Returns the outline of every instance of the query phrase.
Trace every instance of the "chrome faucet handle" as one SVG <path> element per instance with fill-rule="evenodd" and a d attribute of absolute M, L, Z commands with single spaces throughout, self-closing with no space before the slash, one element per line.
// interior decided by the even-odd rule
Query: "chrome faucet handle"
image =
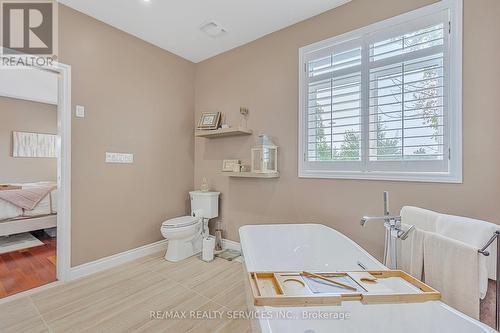
<path fill-rule="evenodd" d="M 367 222 L 372 221 L 376 221 L 387 222 L 394 221 L 395 225 L 399 226 L 401 222 L 401 217 L 399 216 L 392 216 L 386 215 L 384 216 L 375 216 L 377 217 L 371 216 L 364 216 L 360 221 L 361 226 L 365 226 Z"/>
<path fill-rule="evenodd" d="M 411 232 L 416 228 L 414 227 L 416 226 L 412 225 L 406 231 L 400 230 L 398 232 L 398 238 L 402 240 L 406 240 Z"/>

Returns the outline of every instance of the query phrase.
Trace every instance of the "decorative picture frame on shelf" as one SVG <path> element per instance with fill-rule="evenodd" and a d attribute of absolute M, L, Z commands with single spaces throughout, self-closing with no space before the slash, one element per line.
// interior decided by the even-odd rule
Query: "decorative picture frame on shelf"
<path fill-rule="evenodd" d="M 214 130 L 218 128 L 221 120 L 221 112 L 203 112 L 200 117 L 197 128 L 200 130 Z"/>
<path fill-rule="evenodd" d="M 234 172 L 235 167 L 238 165 L 240 165 L 240 161 L 238 160 L 223 160 L 222 169 L 223 172 Z"/>

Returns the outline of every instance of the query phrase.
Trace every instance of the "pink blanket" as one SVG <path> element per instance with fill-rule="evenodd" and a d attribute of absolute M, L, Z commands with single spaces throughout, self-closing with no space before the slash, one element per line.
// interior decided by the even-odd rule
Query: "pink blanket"
<path fill-rule="evenodd" d="M 39 203 L 43 199 L 52 191 L 56 188 L 56 186 L 50 185 L 37 185 L 35 186 L 28 186 L 21 189 L 15 190 L 8 190 L 0 191 L 0 199 L 8 202 L 20 208 L 27 210 L 33 210 Z"/>

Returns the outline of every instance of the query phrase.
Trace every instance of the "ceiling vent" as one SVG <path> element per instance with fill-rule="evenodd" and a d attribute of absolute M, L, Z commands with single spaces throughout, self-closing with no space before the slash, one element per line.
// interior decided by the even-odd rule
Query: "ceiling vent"
<path fill-rule="evenodd" d="M 221 36 L 227 33 L 227 31 L 214 21 L 210 21 L 210 22 L 203 24 L 200 28 L 200 30 L 207 34 L 209 36 L 213 38 L 216 38 Z"/>

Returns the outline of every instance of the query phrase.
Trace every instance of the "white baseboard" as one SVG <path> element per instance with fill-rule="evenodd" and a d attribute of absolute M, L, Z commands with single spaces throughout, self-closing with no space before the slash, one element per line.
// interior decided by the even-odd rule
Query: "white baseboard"
<path fill-rule="evenodd" d="M 241 247 L 240 243 L 226 239 L 223 239 L 222 242 L 223 249 L 227 249 L 241 251 Z"/>
<path fill-rule="evenodd" d="M 163 240 L 146 245 L 97 260 L 77 266 L 71 268 L 70 273 L 69 280 L 73 280 L 79 278 L 107 269 L 111 268 L 130 261 L 161 251 L 165 251 L 167 247 L 167 240 Z"/>
<path fill-rule="evenodd" d="M 97 260 L 77 266 L 71 268 L 69 276 L 69 280 L 72 280 L 87 276 L 94 273 L 117 266 L 154 253 L 167 250 L 167 240 L 162 240 L 160 241 L 146 245 Z M 241 251 L 241 247 L 240 243 L 231 240 L 223 239 L 223 248 Z"/>

